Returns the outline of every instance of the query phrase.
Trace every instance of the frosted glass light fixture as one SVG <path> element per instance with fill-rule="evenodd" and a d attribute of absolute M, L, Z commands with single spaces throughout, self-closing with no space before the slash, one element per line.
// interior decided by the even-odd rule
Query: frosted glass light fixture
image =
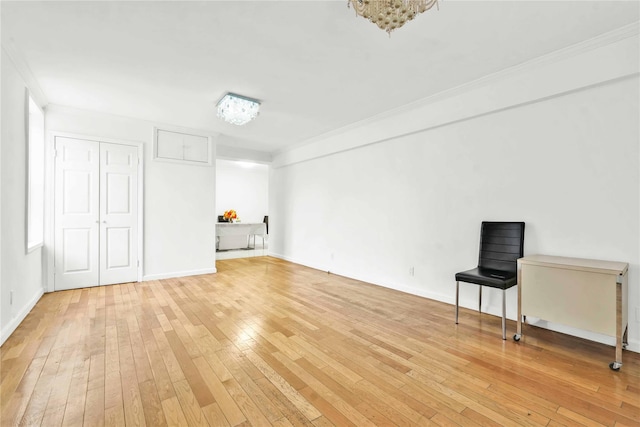
<path fill-rule="evenodd" d="M 426 11 L 436 5 L 438 0 L 348 0 L 347 6 L 355 8 L 356 15 L 362 16 L 367 19 L 389 34 L 396 29 L 400 28 L 407 22 L 414 19 L 417 15 Z"/>
<path fill-rule="evenodd" d="M 237 125 L 243 125 L 256 118 L 259 111 L 260 101 L 232 93 L 227 93 L 217 104 L 217 116 L 227 122 Z"/>

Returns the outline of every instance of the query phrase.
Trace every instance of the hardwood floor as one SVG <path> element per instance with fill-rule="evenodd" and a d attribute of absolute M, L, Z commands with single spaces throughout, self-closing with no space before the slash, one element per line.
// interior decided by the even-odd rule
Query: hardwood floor
<path fill-rule="evenodd" d="M 621 372 L 609 370 L 614 348 L 528 326 L 521 343 L 501 339 L 500 318 L 461 309 L 460 325 L 455 326 L 453 306 L 340 277 L 268 257 L 219 261 L 217 274 L 84 289 L 46 294 L 1 349 L 0 396 L 2 426 L 27 425 L 268 426 L 293 426 L 442 425 L 479 426 L 640 425 L 640 354 L 624 351 Z M 508 322 L 509 331 L 515 331 L 515 322 Z"/>

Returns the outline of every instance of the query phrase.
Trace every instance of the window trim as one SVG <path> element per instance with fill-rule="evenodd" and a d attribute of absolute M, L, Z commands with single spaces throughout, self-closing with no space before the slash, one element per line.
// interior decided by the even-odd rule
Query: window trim
<path fill-rule="evenodd" d="M 25 161 L 26 165 L 25 196 L 25 242 L 27 254 L 32 252 L 44 246 L 45 228 L 45 125 L 44 112 L 28 89 L 25 89 Z M 37 114 L 38 123 L 34 123 L 34 118 Z M 35 153 L 35 148 L 39 148 L 39 152 Z M 41 195 L 35 201 L 36 194 Z"/>

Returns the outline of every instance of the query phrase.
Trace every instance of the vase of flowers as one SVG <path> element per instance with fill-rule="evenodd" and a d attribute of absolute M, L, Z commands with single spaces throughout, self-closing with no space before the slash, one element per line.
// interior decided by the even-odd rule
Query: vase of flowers
<path fill-rule="evenodd" d="M 226 221 L 232 223 L 238 219 L 236 211 L 232 209 L 233 210 L 228 210 L 224 212 L 223 217 Z"/>

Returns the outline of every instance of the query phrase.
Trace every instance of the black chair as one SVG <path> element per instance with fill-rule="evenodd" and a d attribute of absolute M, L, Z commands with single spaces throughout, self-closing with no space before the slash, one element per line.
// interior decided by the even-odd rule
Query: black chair
<path fill-rule="evenodd" d="M 506 307 L 505 298 L 506 290 L 517 284 L 517 259 L 523 256 L 525 222 L 482 222 L 481 228 L 479 262 L 476 268 L 462 272 L 456 273 L 456 307 L 455 311 L 456 323 L 458 325 L 459 303 L 459 282 L 465 282 L 479 285 L 479 300 L 478 311 L 481 312 L 482 294 L 482 285 L 503 290 L 502 301 L 502 338 L 506 341 Z"/>

